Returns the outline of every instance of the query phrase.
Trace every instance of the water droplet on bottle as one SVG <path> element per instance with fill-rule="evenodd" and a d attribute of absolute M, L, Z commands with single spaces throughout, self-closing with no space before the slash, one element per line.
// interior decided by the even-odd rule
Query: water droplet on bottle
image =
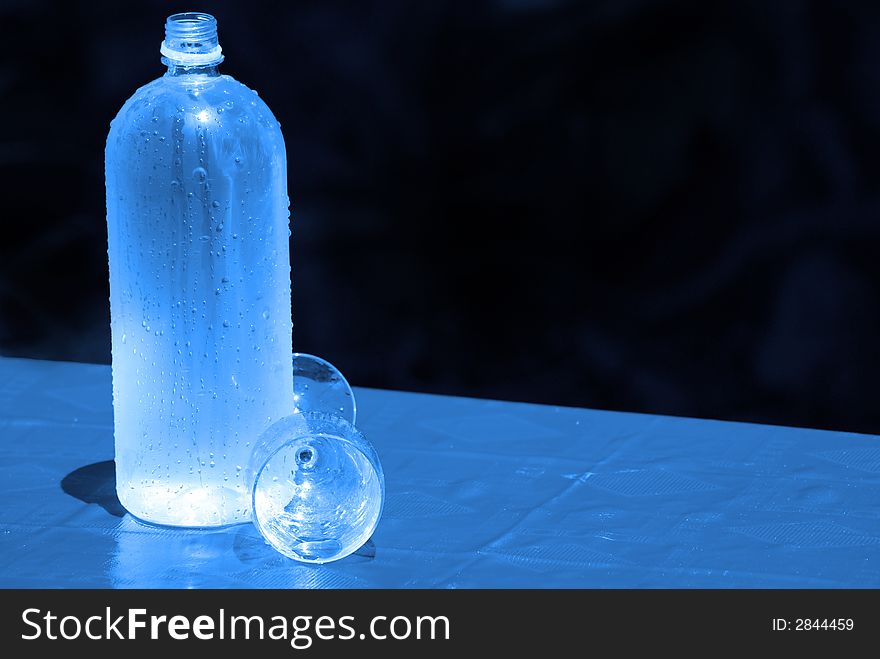
<path fill-rule="evenodd" d="M 221 204 L 220 203 L 218 200 L 214 200 L 211 205 L 212 205 L 213 208 L 219 208 Z"/>
<path fill-rule="evenodd" d="M 268 308 L 265 308 L 262 313 L 262 318 L 263 316 L 264 320 L 268 320 L 270 316 L 270 312 Z"/>
<path fill-rule="evenodd" d="M 228 320 L 224 320 L 223 322 L 223 326 L 228 328 L 230 326 L 230 322 Z"/>
<path fill-rule="evenodd" d="M 207 172 L 205 168 L 201 167 L 196 167 L 192 173 L 193 178 L 199 182 L 204 182 L 207 177 Z"/>

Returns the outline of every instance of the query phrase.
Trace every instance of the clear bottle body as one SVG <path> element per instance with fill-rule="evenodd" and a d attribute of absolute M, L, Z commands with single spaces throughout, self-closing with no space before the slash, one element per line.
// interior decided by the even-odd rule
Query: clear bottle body
<path fill-rule="evenodd" d="M 250 520 L 250 491 L 243 475 L 254 440 L 273 422 L 293 411 L 288 197 L 286 190 L 286 154 L 280 127 L 269 109 L 253 91 L 210 66 L 182 69 L 171 65 L 168 74 L 136 91 L 112 122 L 105 150 L 117 493 L 128 512 L 149 522 L 179 526 L 218 526 Z"/>

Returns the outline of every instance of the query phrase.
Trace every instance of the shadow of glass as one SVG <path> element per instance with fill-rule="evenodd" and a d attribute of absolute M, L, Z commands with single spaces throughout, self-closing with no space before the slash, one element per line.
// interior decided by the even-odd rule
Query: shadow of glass
<path fill-rule="evenodd" d="M 366 560 L 373 560 L 376 556 L 376 546 L 371 538 L 355 552 L 351 555 Z"/>
<path fill-rule="evenodd" d="M 67 474 L 61 481 L 61 488 L 67 494 L 88 504 L 97 504 L 110 514 L 116 517 L 123 517 L 126 513 L 116 494 L 115 465 L 113 459 L 83 466 Z"/>

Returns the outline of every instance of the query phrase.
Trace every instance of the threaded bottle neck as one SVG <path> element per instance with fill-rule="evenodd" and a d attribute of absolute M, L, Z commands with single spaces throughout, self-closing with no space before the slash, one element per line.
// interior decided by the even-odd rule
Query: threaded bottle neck
<path fill-rule="evenodd" d="M 172 68 L 192 68 L 215 67 L 224 59 L 218 42 L 217 21 L 212 15 L 198 12 L 188 12 L 171 15 L 166 19 L 165 38 L 159 50 L 163 56 L 162 61 Z"/>

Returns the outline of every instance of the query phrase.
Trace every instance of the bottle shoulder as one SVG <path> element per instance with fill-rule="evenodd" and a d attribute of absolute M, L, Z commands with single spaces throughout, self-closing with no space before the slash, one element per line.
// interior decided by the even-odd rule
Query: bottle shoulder
<path fill-rule="evenodd" d="M 252 132 L 256 128 L 269 139 L 283 141 L 279 124 L 271 110 L 255 91 L 228 75 L 210 77 L 202 76 L 172 76 L 164 75 L 139 88 L 124 104 L 111 122 L 108 143 L 121 133 L 157 130 L 171 122 L 200 125 L 208 132 L 233 134 L 245 130 Z"/>

